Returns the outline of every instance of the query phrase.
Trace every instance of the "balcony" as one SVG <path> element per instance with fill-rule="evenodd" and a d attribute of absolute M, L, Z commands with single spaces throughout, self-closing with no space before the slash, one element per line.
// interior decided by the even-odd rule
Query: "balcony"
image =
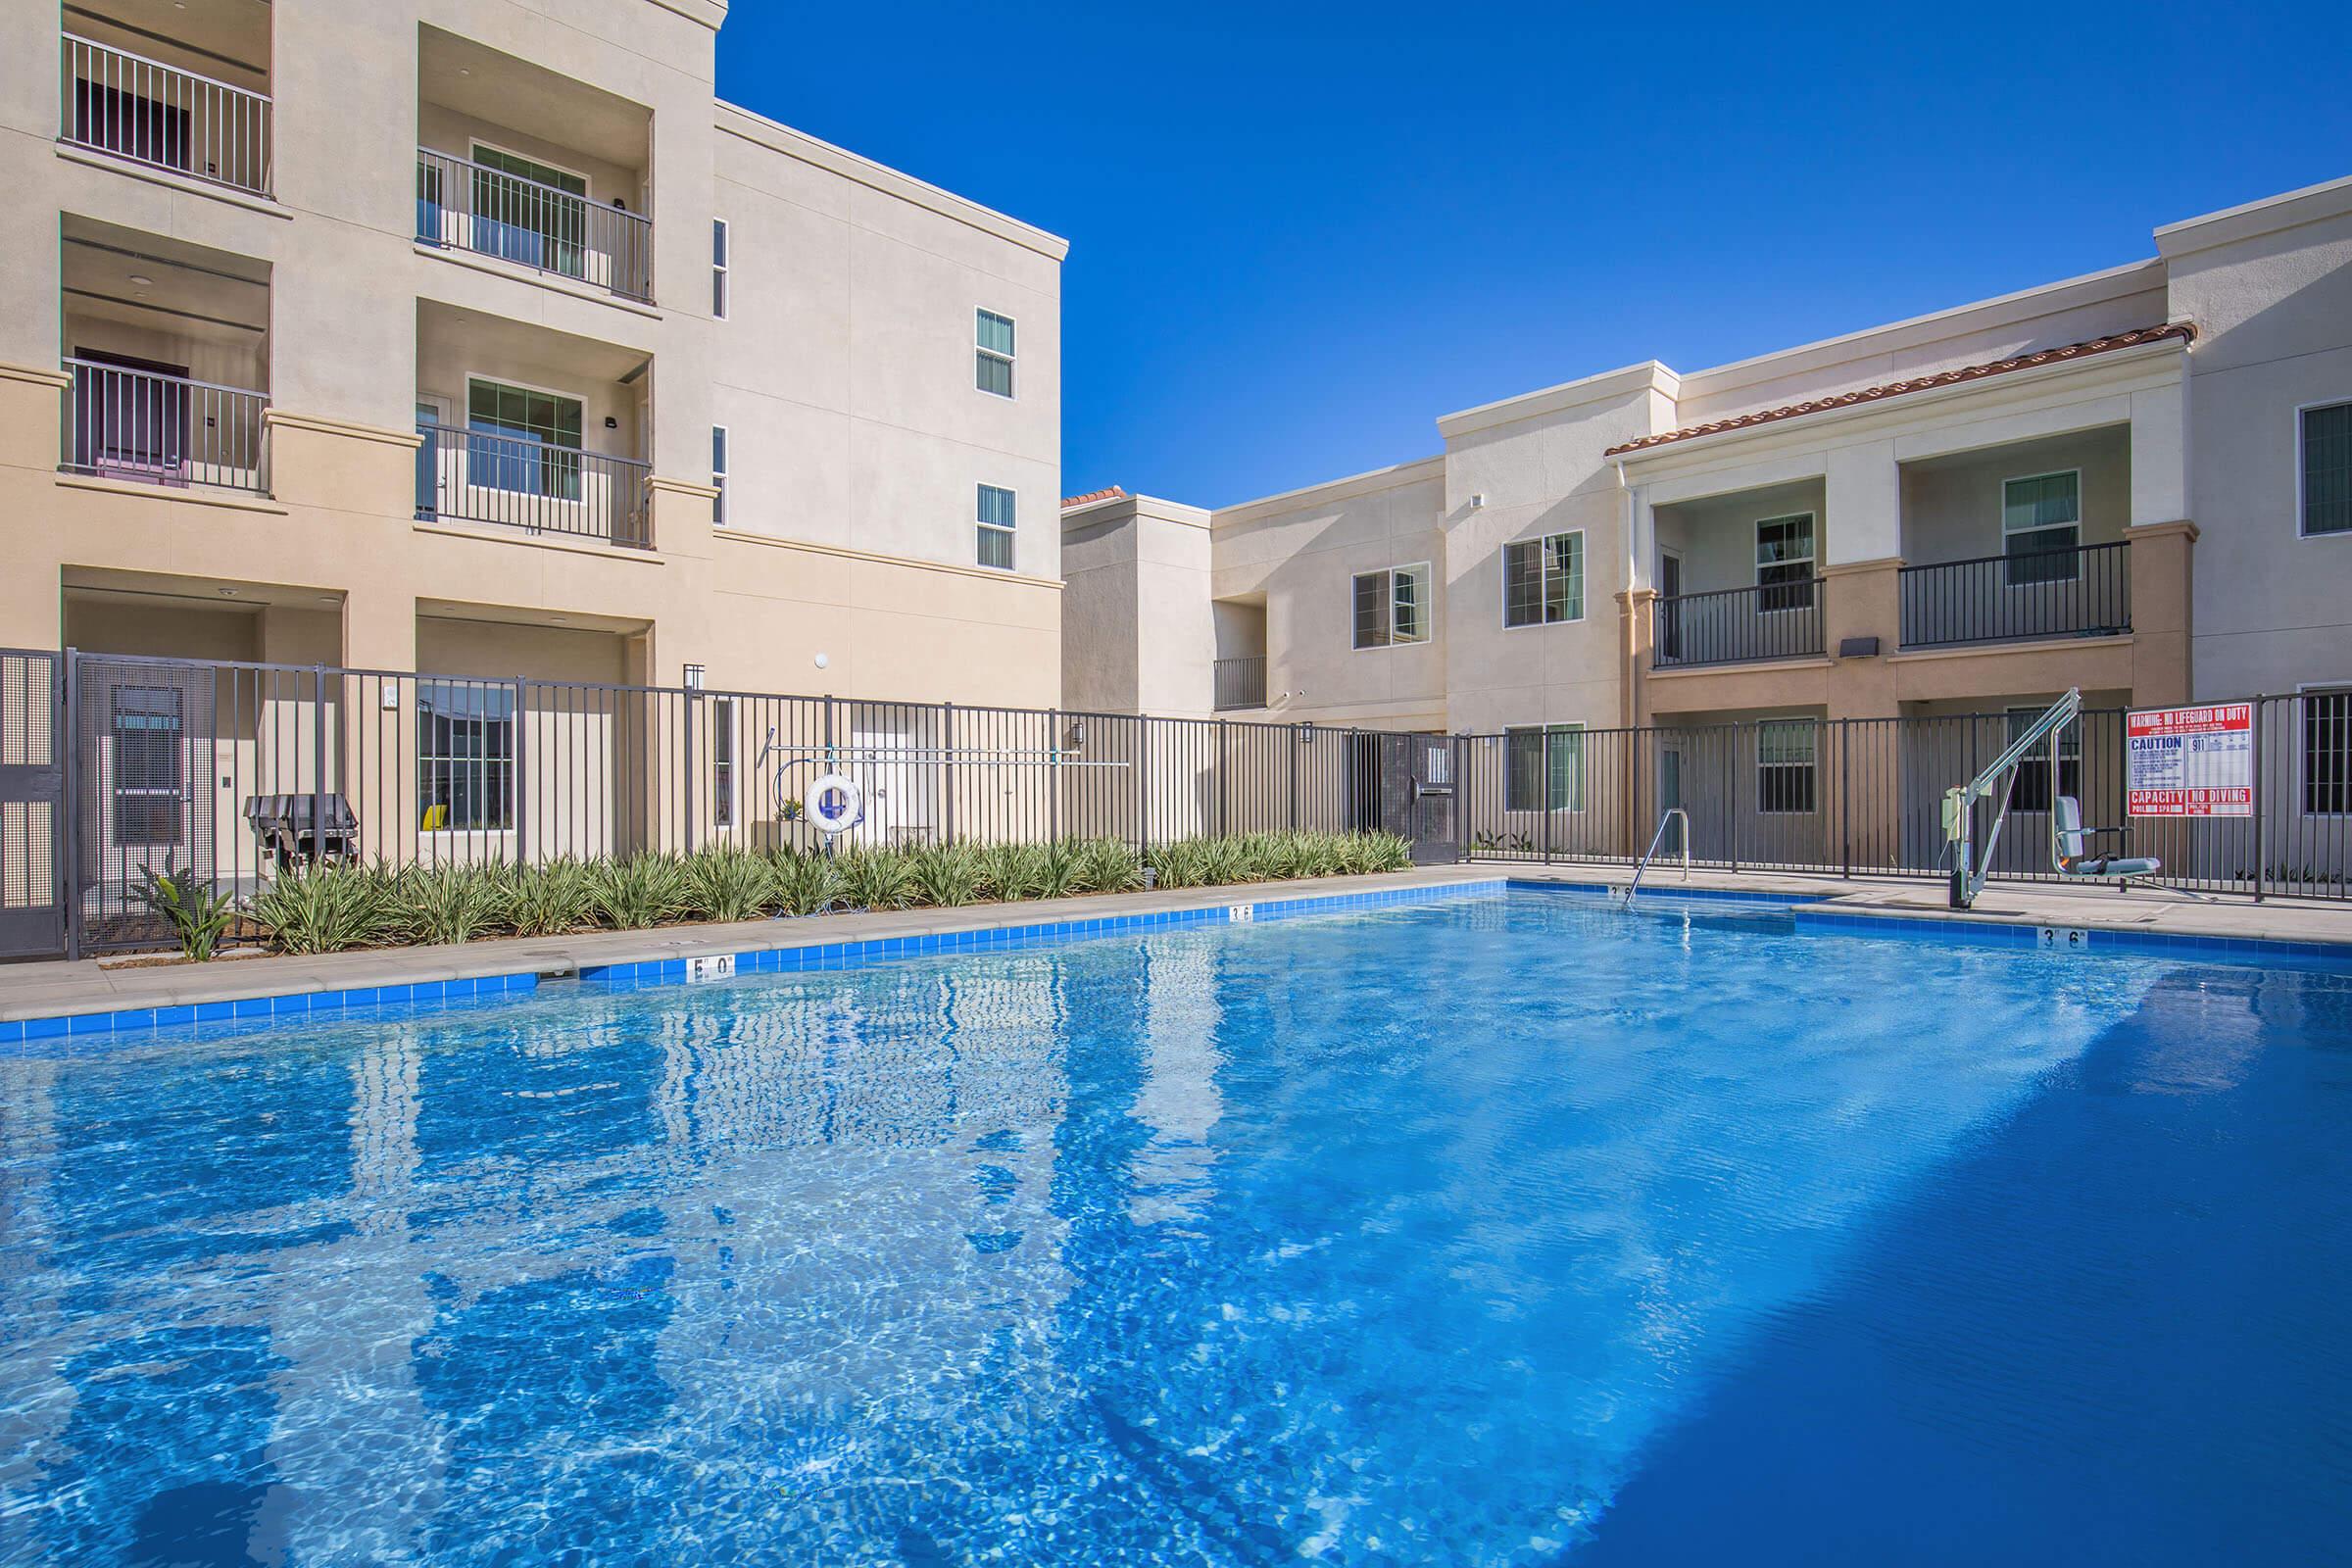
<path fill-rule="evenodd" d="M 61 469 L 69 472 L 175 487 L 202 486 L 268 493 L 266 393 L 96 361 L 68 357 L 63 365 L 73 379 L 65 394 Z"/>
<path fill-rule="evenodd" d="M 637 213 L 590 201 L 583 193 L 452 154 L 419 147 L 417 158 L 416 237 L 420 243 L 488 256 L 571 279 L 632 300 L 651 301 L 651 220 Z"/>
<path fill-rule="evenodd" d="M 1905 568 L 1900 571 L 1901 642 L 1906 650 L 2121 635 L 2131 631 L 2129 543 L 2109 543 L 2067 549 L 2026 552 Z"/>
<path fill-rule="evenodd" d="M 629 548 L 650 548 L 650 465 L 516 435 L 418 421 L 416 517 L 426 521 L 450 519 L 489 523 Z"/>
<path fill-rule="evenodd" d="M 1266 657 L 1218 658 L 1213 664 L 1213 710 L 1219 711 L 1264 709 L 1266 705 Z"/>
<path fill-rule="evenodd" d="M 266 94 L 92 38 L 67 33 L 61 38 L 61 142 L 263 197 L 271 193 L 271 99 Z"/>
<path fill-rule="evenodd" d="M 1665 597 L 1656 601 L 1652 667 L 1660 670 L 1821 657 L 1825 653 L 1825 579 L 1812 577 L 1746 588 Z"/>

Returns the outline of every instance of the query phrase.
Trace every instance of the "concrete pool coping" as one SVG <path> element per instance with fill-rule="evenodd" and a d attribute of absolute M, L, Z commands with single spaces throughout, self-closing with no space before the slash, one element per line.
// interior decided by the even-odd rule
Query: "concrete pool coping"
<path fill-rule="evenodd" d="M 574 934 L 560 938 L 504 938 L 457 946 L 367 950 L 311 956 L 265 956 L 205 964 L 108 968 L 95 959 L 0 965 L 0 1025 L 164 1014 L 145 1021 L 171 1024 L 194 1009 L 227 1006 L 240 1016 L 258 1001 L 318 995 L 391 1001 L 522 989 L 540 979 L 608 975 L 617 978 L 697 957 L 799 954 L 808 961 L 755 967 L 836 967 L 815 961 L 817 951 L 882 944 L 869 956 L 975 950 L 987 933 L 1088 934 L 1088 927 L 1136 926 L 1147 916 L 1213 915 L 1236 906 L 1371 904 L 1376 897 L 1515 882 L 1593 889 L 1623 887 L 1629 867 L 1483 861 L 1393 873 L 911 910 Z M 2312 950 L 2352 962 L 2352 906 L 2287 899 L 2261 904 L 2159 889 L 2118 891 L 2107 885 L 1994 884 L 1968 914 L 1946 910 L 1941 881 L 1762 872 L 1651 867 L 1642 893 L 1734 892 L 1818 905 L 1842 928 L 1966 926 L 1969 938 L 1998 940 L 2003 927 L 2025 942 L 2040 926 L 2112 933 L 2130 950 L 2233 950 L 2241 959 Z"/>

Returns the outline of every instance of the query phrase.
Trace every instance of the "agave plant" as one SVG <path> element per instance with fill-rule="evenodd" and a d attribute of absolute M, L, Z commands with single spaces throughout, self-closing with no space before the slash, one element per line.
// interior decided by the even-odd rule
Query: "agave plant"
<path fill-rule="evenodd" d="M 1051 852 L 1047 846 L 1022 843 L 1002 843 L 989 846 L 981 852 L 983 877 L 989 894 L 1007 903 L 1041 896 L 1046 874 L 1046 862 Z"/>
<path fill-rule="evenodd" d="M 685 911 L 695 917 L 719 921 L 755 920 L 763 916 L 778 901 L 770 866 L 759 857 L 733 847 L 702 851 L 686 860 L 684 898 Z"/>
<path fill-rule="evenodd" d="M 924 905 L 936 907 L 957 907 L 977 902 L 985 893 L 985 868 L 978 851 L 968 844 L 928 845 L 908 858 L 908 868 L 915 898 Z"/>
<path fill-rule="evenodd" d="M 869 910 L 895 910 L 906 907 L 915 899 L 915 883 L 910 858 L 901 852 L 886 848 L 868 848 L 856 851 L 839 862 L 847 902 Z"/>
<path fill-rule="evenodd" d="M 1098 838 L 1082 842 L 1077 849 L 1078 870 L 1075 889 L 1098 893 L 1116 893 L 1130 891 L 1141 885 L 1143 868 L 1140 857 L 1135 847 L 1117 839 Z"/>
<path fill-rule="evenodd" d="M 588 867 L 566 856 L 538 865 L 515 866 L 506 876 L 506 910 L 508 922 L 518 935 L 532 937 L 563 935 L 590 925 L 596 917 L 597 906 Z"/>
<path fill-rule="evenodd" d="M 507 879 L 501 867 L 446 863 L 410 865 L 391 879 L 388 916 L 393 935 L 407 941 L 431 944 L 460 944 L 488 935 L 506 920 Z"/>
<path fill-rule="evenodd" d="M 1083 890 L 1083 858 L 1079 845 L 1067 839 L 1047 846 L 1037 863 L 1034 884 L 1036 898 L 1044 899 L 1061 899 Z"/>
<path fill-rule="evenodd" d="M 239 914 L 239 905 L 234 893 L 222 893 L 212 879 L 196 878 L 193 867 L 177 868 L 168 859 L 163 873 L 142 865 L 144 884 L 133 890 L 136 897 L 169 924 L 185 957 L 200 962 L 213 959 L 220 939 Z"/>
<path fill-rule="evenodd" d="M 779 902 L 785 912 L 796 915 L 809 915 L 824 912 L 845 896 L 846 888 L 837 862 L 826 856 L 786 851 L 778 853 L 769 863 L 769 876 Z"/>
<path fill-rule="evenodd" d="M 393 934 L 392 877 L 378 866 L 329 865 L 283 869 L 251 900 L 251 913 L 279 951 L 298 955 L 323 954 L 370 945 Z"/>
<path fill-rule="evenodd" d="M 686 904 L 686 874 L 684 864 L 672 855 L 646 853 L 625 859 L 593 862 L 589 877 L 595 908 L 603 923 L 614 929 L 643 929 L 675 918 Z"/>

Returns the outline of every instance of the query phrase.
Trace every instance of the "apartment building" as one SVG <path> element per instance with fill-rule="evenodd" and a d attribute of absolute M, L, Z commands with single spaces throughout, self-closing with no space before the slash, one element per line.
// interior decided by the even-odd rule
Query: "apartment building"
<path fill-rule="evenodd" d="M 2297 697 L 2273 788 L 2281 814 L 2335 817 L 2352 806 L 2352 180 L 2341 180 L 2162 227 L 2152 259 L 1697 372 L 1645 362 L 1438 417 L 1439 452 L 1397 466 L 1213 511 L 1107 490 L 1064 503 L 1065 658 L 1070 700 L 1263 721 L 1472 735 L 1498 748 L 1481 837 L 1623 850 L 1668 805 L 1762 826 L 1749 858 L 1838 863 L 1832 778 L 1871 766 L 1901 776 L 1878 824 L 1854 823 L 1872 860 L 1934 861 L 1936 798 L 2002 734 L 2071 686 L 2097 711 L 2278 693 Z M 2064 785 L 2087 797 L 2121 794 L 2120 726 L 2109 758 L 2066 757 Z M 1608 823 L 1583 808 L 1588 773 L 1631 777 Z M 1985 714 L 1933 740 L 1933 720 Z"/>
<path fill-rule="evenodd" d="M 0 147 L 17 216 L 0 247 L 0 646 L 612 683 L 808 692 L 1052 705 L 1059 695 L 1059 238 L 712 97 L 724 0 L 69 0 L 12 7 L 0 27 Z"/>

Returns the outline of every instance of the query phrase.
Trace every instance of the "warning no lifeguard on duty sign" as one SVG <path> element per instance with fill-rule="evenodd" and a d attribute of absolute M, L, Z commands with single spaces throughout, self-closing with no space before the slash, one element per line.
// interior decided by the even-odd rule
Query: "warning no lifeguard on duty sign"
<path fill-rule="evenodd" d="M 2253 704 L 2235 703 L 2132 711 L 2127 714 L 2127 810 L 2133 817 L 2251 816 L 2253 812 Z"/>

